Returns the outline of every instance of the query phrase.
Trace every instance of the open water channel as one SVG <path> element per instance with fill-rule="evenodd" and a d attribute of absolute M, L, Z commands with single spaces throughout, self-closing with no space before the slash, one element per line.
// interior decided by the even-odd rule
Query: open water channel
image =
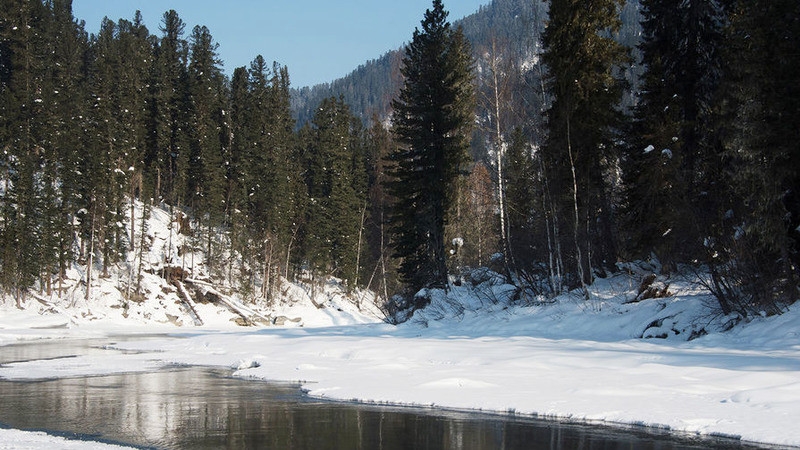
<path fill-rule="evenodd" d="M 316 400 L 305 395 L 297 385 L 269 383 L 232 377 L 231 371 L 201 367 L 174 367 L 156 372 L 32 381 L 0 381 L 0 426 L 20 429 L 45 431 L 71 438 L 105 441 L 145 448 L 184 449 L 222 448 L 285 449 L 656 449 L 758 448 L 732 440 L 697 438 L 650 432 L 637 428 L 619 428 L 540 420 L 508 415 L 494 415 L 426 409 L 374 406 Z M 0 364 L 49 358 L 65 358 L 89 352 L 111 352 L 105 347 L 113 341 L 92 340 L 27 343 L 0 347 Z"/>

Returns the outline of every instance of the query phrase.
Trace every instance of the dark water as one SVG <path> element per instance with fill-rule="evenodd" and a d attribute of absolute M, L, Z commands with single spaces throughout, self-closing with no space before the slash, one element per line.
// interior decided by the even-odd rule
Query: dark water
<path fill-rule="evenodd" d="M 314 400 L 304 395 L 297 386 L 233 378 L 230 371 L 195 367 L 178 367 L 157 372 L 26 382 L 0 381 L 0 424 L 11 428 L 43 430 L 72 438 L 100 440 L 144 447 L 192 449 L 210 448 L 301 449 L 623 449 L 750 448 L 734 440 L 689 439 L 665 434 L 651 434 L 639 429 L 623 429 L 544 421 L 501 415 L 485 415 L 422 409 L 367 406 Z M 112 351 L 82 341 L 0 347 L 0 364 L 34 359 L 57 358 L 80 353 Z"/>

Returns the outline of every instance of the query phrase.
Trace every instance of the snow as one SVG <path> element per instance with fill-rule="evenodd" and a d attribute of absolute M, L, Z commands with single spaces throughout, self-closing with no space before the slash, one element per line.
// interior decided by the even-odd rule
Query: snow
<path fill-rule="evenodd" d="M 347 293 L 335 278 L 312 290 L 308 284 L 284 282 L 282 298 L 267 303 L 247 301 L 219 286 L 203 285 L 203 266 L 192 266 L 189 253 L 177 255 L 182 236 L 169 229 L 169 213 L 155 209 L 147 229 L 153 244 L 145 257 L 154 269 L 168 259 L 174 266 L 191 268 L 192 277 L 183 281 L 224 298 L 216 303 L 193 300 L 202 325 L 197 327 L 175 287 L 154 273 L 143 273 L 144 299 L 126 302 L 124 294 L 126 271 L 92 282 L 93 299 L 85 300 L 80 282 L 86 276 L 80 267 L 73 268 L 60 297 L 31 296 L 18 309 L 13 299 L 0 299 L 0 346 L 40 339 L 108 338 L 115 348 L 142 352 L 96 352 L 73 358 L 19 362 L 0 366 L 0 379 L 43 379 L 158 370 L 173 363 L 224 367 L 239 377 L 301 383 L 311 396 L 348 401 L 485 411 L 603 423 L 630 424 L 695 434 L 731 436 L 758 443 L 800 446 L 800 308 L 797 304 L 779 316 L 747 319 L 716 313 L 714 301 L 692 276 L 655 276 L 645 296 L 641 281 L 658 273 L 658 264 L 621 264 L 619 274 L 592 284 L 589 301 L 570 293 L 551 300 L 530 294 L 518 296 L 498 275 L 485 269 L 473 271 L 455 283 L 449 293 L 430 291 L 431 305 L 415 313 L 407 323 L 396 326 L 385 323 L 369 292 Z M 38 447 L 58 437 L 0 429 L 0 448 L 26 448 L 28 439 L 40 439 Z M 246 316 L 254 326 L 239 327 L 235 320 Z"/>
<path fill-rule="evenodd" d="M 738 437 L 745 441 L 800 446 L 800 407 L 800 313 L 796 306 L 778 317 L 759 317 L 723 331 L 739 319 L 710 314 L 710 298 L 687 280 L 658 278 L 671 296 L 635 301 L 638 293 L 637 275 L 621 274 L 594 284 L 589 302 L 567 294 L 550 303 L 513 302 L 510 288 L 496 277 L 486 274 L 449 292 L 432 292 L 432 305 L 416 313 L 409 322 L 396 327 L 377 321 L 368 324 L 344 311 L 328 311 L 329 320 L 319 320 L 317 326 L 233 328 L 132 325 L 123 319 L 89 320 L 5 308 L 0 321 L 0 345 L 24 339 L 91 337 L 170 330 L 169 338 L 127 340 L 117 348 L 142 350 L 146 353 L 94 354 L 65 360 L 41 360 L 0 366 L 0 378 L 33 379 L 155 370 L 171 363 L 227 367 L 239 377 L 301 382 L 311 396 L 333 399 L 499 412 L 597 422 L 640 425 L 683 432 Z M 301 317 L 312 310 L 293 312 Z"/>
<path fill-rule="evenodd" d="M 105 449 L 109 450 L 118 449 L 126 449 L 130 447 L 77 440 L 72 440 L 61 437 L 49 435 L 42 432 L 29 432 L 17 430 L 0 428 L 0 449 L 29 450 L 37 450 L 46 447 L 68 450 L 95 449 Z"/>

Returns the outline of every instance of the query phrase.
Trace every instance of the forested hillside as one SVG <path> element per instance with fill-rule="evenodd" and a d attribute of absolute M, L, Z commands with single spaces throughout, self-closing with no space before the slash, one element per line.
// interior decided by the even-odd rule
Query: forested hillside
<path fill-rule="evenodd" d="M 419 307 L 425 300 L 408 303 L 419 291 L 464 282 L 468 267 L 490 266 L 519 287 L 519 297 L 538 302 L 575 288 L 589 297 L 588 285 L 618 269 L 619 260 L 659 259 L 664 272 L 693 271 L 716 297 L 722 311 L 744 315 L 778 313 L 797 298 L 800 281 L 800 151 L 798 51 L 800 4 L 793 0 L 730 0 L 691 2 L 600 0 L 496 1 L 451 26 L 442 1 L 435 0 L 403 50 L 391 52 L 331 84 L 291 91 L 290 69 L 260 56 L 226 76 L 208 27 L 188 28 L 177 11 L 165 11 L 157 34 L 145 27 L 140 16 L 105 22 L 94 32 L 73 16 L 70 0 L 0 1 L 0 291 L 18 300 L 33 291 L 59 296 L 59 283 L 72 267 L 85 267 L 88 291 L 91 278 L 130 268 L 128 255 L 147 253 L 147 208 L 168 208 L 175 226 L 204 256 L 210 272 L 249 302 L 280 298 L 284 282 L 301 279 L 318 285 L 335 276 L 348 288 L 359 286 L 378 291 L 385 301 L 400 292 L 395 308 Z M 132 278 L 124 290 L 136 295 L 140 284 Z M 145 205 L 138 221 L 132 211 L 136 200 Z"/>
<path fill-rule="evenodd" d="M 236 68 L 230 80 L 226 77 L 216 52 L 217 44 L 205 26 L 188 27 L 174 9 L 163 14 L 158 36 L 144 26 L 138 13 L 133 19 L 105 20 L 97 33 L 91 34 L 72 16 L 70 0 L 38 1 L 3 1 L 0 28 L 0 95 L 2 99 L 0 186 L 0 284 L 3 292 L 18 299 L 35 290 L 57 295 L 59 282 L 75 264 L 87 267 L 86 279 L 108 275 L 126 264 L 128 254 L 144 255 L 152 243 L 146 239 L 147 211 L 157 205 L 171 210 L 176 230 L 190 237 L 192 249 L 203 249 L 213 276 L 226 279 L 245 298 L 273 299 L 284 279 L 336 275 L 351 287 L 362 283 L 358 273 L 372 274 L 380 248 L 366 198 L 376 179 L 374 150 L 368 144 L 370 134 L 338 98 L 322 101 L 310 126 L 296 132 L 289 105 L 289 76 L 287 68 L 256 56 L 249 67 Z M 142 221 L 133 220 L 133 199 L 146 204 Z M 134 278 L 124 290 L 137 296 L 141 286 Z"/>
<path fill-rule="evenodd" d="M 453 21 L 453 26 L 461 26 L 465 35 L 472 45 L 473 55 L 476 61 L 478 89 L 480 94 L 477 113 L 483 124 L 475 130 L 474 155 L 480 159 L 488 158 L 485 142 L 495 130 L 493 122 L 494 83 L 498 82 L 504 104 L 503 130 L 510 130 L 517 126 L 525 126 L 532 132 L 541 132 L 543 117 L 549 98 L 543 84 L 544 69 L 540 62 L 542 52 L 541 37 L 547 21 L 548 5 L 547 1 L 493 0 L 470 16 Z M 398 48 L 365 63 L 343 78 L 319 85 L 307 87 L 296 87 L 291 90 L 292 109 L 298 124 L 304 124 L 313 117 L 315 107 L 325 98 L 342 96 L 355 115 L 367 122 L 374 120 L 386 121 L 391 113 L 391 101 L 397 94 L 402 84 L 401 68 L 402 48 Z M 631 49 L 634 58 L 624 67 L 626 78 L 635 85 L 642 71 L 637 47 L 641 33 L 639 0 L 627 0 L 621 12 L 622 26 L 617 35 L 620 42 Z M 629 107 L 636 101 L 634 91 L 625 92 L 624 104 Z M 493 78 L 495 72 L 502 75 L 498 81 Z"/>

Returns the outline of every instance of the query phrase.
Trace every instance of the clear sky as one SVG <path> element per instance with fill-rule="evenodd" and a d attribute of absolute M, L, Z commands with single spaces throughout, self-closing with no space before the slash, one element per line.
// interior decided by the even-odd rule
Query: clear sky
<path fill-rule="evenodd" d="M 206 25 L 219 46 L 219 54 L 224 63 L 226 73 L 231 74 L 236 67 L 247 66 L 260 53 L 268 62 L 275 61 L 288 66 L 292 87 L 303 87 L 334 80 L 347 74 L 363 63 L 400 47 L 411 39 L 414 29 L 419 26 L 425 11 L 433 5 L 431 0 L 220 0 L 73 0 L 73 13 L 77 20 L 85 20 L 88 33 L 98 33 L 103 16 L 115 21 L 121 18 L 132 19 L 136 10 L 140 10 L 150 33 L 160 36 L 159 26 L 164 12 L 174 8 L 186 24 L 185 36 L 187 40 L 194 25 Z M 476 12 L 481 5 L 489 4 L 492 0 L 443 0 L 451 22 Z"/>

